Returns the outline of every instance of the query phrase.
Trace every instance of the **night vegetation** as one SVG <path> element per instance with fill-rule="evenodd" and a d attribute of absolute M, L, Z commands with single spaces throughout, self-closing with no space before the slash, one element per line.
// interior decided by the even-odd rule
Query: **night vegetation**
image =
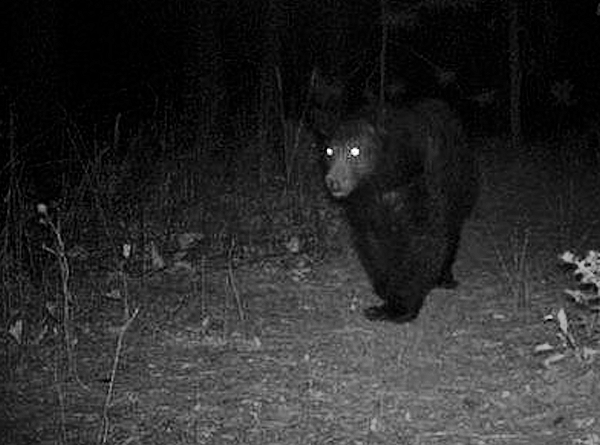
<path fill-rule="evenodd" d="M 598 339 L 596 287 L 582 309 L 564 301 L 556 257 L 561 251 L 596 252 L 600 236 L 596 202 L 598 155 L 600 149 L 598 13 L 589 2 L 442 0 L 323 1 L 227 0 L 59 2 L 14 1 L 0 13 L 0 235 L 0 375 L 6 407 L 0 415 L 0 443 L 18 443 L 467 443 L 471 438 L 487 443 L 600 443 L 595 403 L 586 397 L 600 387 L 594 363 Z M 366 306 L 370 290 L 350 248 L 348 228 L 324 189 L 322 155 L 315 147 L 315 134 L 327 132 L 358 110 L 401 106 L 420 98 L 441 98 L 458 111 L 482 169 L 482 198 L 466 234 L 462 265 L 465 287 L 432 301 L 417 325 L 382 333 L 358 320 L 356 306 Z M 159 410 L 164 401 L 152 379 L 160 377 L 178 414 Z M 476 369 L 481 392 L 460 381 Z M 578 386 L 558 385 L 576 367 Z M 565 414 L 560 406 L 582 400 L 576 415 Z M 597 257 L 583 268 L 596 276 Z M 509 389 L 485 386 L 495 378 Z M 135 406 L 127 414 L 120 404 Z M 531 371 L 541 363 L 545 373 Z"/>

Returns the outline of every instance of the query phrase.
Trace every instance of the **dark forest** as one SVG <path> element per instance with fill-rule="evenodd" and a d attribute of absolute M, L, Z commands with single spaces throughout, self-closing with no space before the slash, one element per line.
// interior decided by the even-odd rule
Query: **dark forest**
<path fill-rule="evenodd" d="M 320 444 L 324 443 L 533 444 L 600 443 L 597 392 L 600 388 L 598 304 L 600 280 L 598 195 L 600 152 L 600 5 L 593 2 L 493 0 L 295 0 L 67 1 L 11 0 L 0 9 L 0 301 L 0 441 L 9 444 L 43 443 Z M 406 324 L 375 323 L 361 311 L 377 299 L 379 269 L 404 270 L 395 288 L 411 278 L 412 262 L 441 263 L 429 246 L 441 249 L 447 218 L 429 215 L 429 179 L 422 175 L 406 186 L 372 177 L 395 174 L 397 165 L 356 167 L 345 158 L 324 162 L 342 125 L 359 116 L 373 120 L 371 144 L 426 151 L 424 163 L 441 154 L 456 131 L 475 158 L 473 170 L 453 158 L 442 166 L 448 197 L 468 193 L 469 209 L 452 230 L 462 235 L 454 273 L 448 267 L 445 289 L 433 288 L 420 316 Z M 434 121 L 434 105 L 459 117 L 450 124 Z M 385 127 L 389 110 L 399 111 L 397 134 Z M 411 234 L 406 244 L 392 240 L 408 220 Z M 403 152 L 382 159 L 401 166 Z M 350 193 L 351 207 L 332 192 Z"/>

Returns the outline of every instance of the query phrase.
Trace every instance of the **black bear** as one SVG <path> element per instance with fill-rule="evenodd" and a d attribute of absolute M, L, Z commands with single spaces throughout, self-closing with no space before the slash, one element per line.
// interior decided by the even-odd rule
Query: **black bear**
<path fill-rule="evenodd" d="M 439 100 L 427 99 L 401 109 L 388 109 L 373 120 L 368 113 L 339 125 L 325 144 L 327 170 L 325 181 L 330 194 L 342 203 L 352 230 L 356 249 L 377 295 L 384 301 L 382 305 L 368 308 L 365 312 L 367 319 L 393 321 L 399 323 L 409 322 L 417 317 L 427 295 L 435 286 L 451 288 L 457 285 L 452 270 L 459 244 L 463 224 L 470 214 L 476 200 L 478 184 L 473 154 L 467 145 L 463 143 L 460 123 L 447 104 Z"/>

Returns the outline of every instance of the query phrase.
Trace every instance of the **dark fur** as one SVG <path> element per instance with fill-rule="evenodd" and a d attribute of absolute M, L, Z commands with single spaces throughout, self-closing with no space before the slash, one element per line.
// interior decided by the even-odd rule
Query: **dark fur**
<path fill-rule="evenodd" d="M 329 157 L 326 183 L 333 196 L 342 202 L 352 229 L 356 248 L 376 293 L 384 301 L 383 305 L 370 308 L 364 312 L 369 319 L 407 322 L 417 317 L 427 294 L 436 286 L 451 287 L 456 286 L 452 270 L 460 240 L 462 225 L 471 212 L 477 193 L 477 176 L 472 153 L 462 139 L 460 123 L 444 102 L 426 99 L 409 108 L 387 111 L 380 127 L 363 117 L 344 123 L 334 132 L 327 145 L 335 153 Z M 352 146 L 360 149 L 360 156 L 349 156 Z"/>

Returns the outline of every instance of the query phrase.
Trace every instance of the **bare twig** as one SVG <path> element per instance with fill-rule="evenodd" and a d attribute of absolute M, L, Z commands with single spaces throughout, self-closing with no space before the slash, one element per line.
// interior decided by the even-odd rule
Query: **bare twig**
<path fill-rule="evenodd" d="M 123 345 L 123 341 L 125 333 L 139 313 L 139 308 L 136 308 L 131 316 L 120 329 L 119 332 L 115 354 L 109 382 L 109 387 L 107 392 L 103 409 L 101 430 L 99 436 L 99 444 L 105 444 L 107 439 L 109 427 L 108 411 L 113 393 L 116 374 Z"/>
<path fill-rule="evenodd" d="M 49 228 L 57 246 L 53 248 L 45 244 L 42 245 L 42 249 L 53 255 L 56 259 L 59 265 L 62 302 L 62 327 L 66 350 L 69 374 L 74 377 L 79 383 L 86 390 L 90 388 L 80 380 L 75 365 L 73 350 L 74 341 L 71 334 L 71 306 L 73 303 L 73 297 L 70 290 L 70 269 L 64 240 L 60 229 L 60 225 L 58 221 L 54 221 L 49 217 L 47 206 L 40 204 L 36 207 L 41 217 L 40 223 Z"/>
<path fill-rule="evenodd" d="M 64 395 L 61 382 L 62 380 L 59 374 L 59 370 L 61 365 L 60 360 L 57 355 L 57 358 L 54 371 L 54 375 L 59 406 L 60 412 L 61 423 L 60 427 L 61 429 L 60 431 L 62 443 L 66 444 L 67 442 L 66 420 L 65 409 L 65 404 Z"/>

